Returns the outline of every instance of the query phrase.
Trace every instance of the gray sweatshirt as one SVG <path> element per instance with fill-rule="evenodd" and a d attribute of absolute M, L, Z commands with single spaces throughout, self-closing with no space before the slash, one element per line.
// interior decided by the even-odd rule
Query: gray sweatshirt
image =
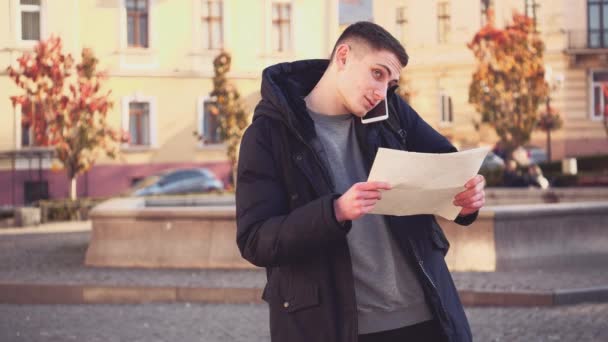
<path fill-rule="evenodd" d="M 433 318 L 417 278 L 396 244 L 386 224 L 383 216 L 368 214 L 352 222 L 352 227 L 347 236 L 353 269 L 358 315 L 359 334 L 395 329 L 429 320 Z M 355 132 L 354 120 L 359 119 L 350 114 L 331 116 L 308 111 L 314 122 L 316 131 L 323 149 L 318 151 L 331 171 L 336 191 L 343 194 L 355 183 L 367 180 L 367 174 Z"/>

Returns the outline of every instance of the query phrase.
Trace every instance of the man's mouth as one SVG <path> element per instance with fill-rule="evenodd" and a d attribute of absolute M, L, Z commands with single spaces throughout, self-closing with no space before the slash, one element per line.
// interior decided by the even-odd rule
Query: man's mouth
<path fill-rule="evenodd" d="M 366 107 L 367 111 L 368 110 L 374 107 L 376 105 L 373 102 L 366 97 L 365 98 L 365 99 L 368 105 Z"/>

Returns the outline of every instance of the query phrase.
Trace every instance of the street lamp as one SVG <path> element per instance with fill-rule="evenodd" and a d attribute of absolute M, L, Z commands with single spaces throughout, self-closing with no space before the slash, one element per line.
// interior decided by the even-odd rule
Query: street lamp
<path fill-rule="evenodd" d="M 557 90 L 562 86 L 564 78 L 563 74 L 558 74 L 554 75 L 551 66 L 546 65 L 545 68 L 545 81 L 548 85 L 548 90 L 546 102 L 546 109 L 545 113 L 541 114 L 539 122 L 539 127 L 547 133 L 547 155 L 548 161 L 552 161 L 551 144 L 551 131 L 561 128 L 562 121 L 557 110 L 551 107 L 551 92 Z"/>

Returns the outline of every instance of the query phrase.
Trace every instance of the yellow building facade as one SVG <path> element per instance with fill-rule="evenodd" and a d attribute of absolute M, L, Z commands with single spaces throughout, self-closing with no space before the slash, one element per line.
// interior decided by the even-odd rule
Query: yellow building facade
<path fill-rule="evenodd" d="M 552 159 L 568 156 L 608 153 L 608 142 L 602 121 L 604 105 L 608 99 L 599 92 L 601 82 L 608 79 L 608 31 L 604 32 L 603 27 L 608 27 L 608 18 L 603 18 L 598 14 L 603 10 L 608 11 L 608 0 L 433 0 L 425 1 L 403 0 L 373 0 L 373 20 L 386 28 L 404 43 L 411 59 L 404 72 L 411 94 L 411 104 L 427 121 L 461 147 L 495 144 L 497 138 L 492 129 L 487 127 L 475 128 L 472 120 L 479 120 L 479 116 L 468 102 L 468 90 L 476 64 L 473 55 L 467 46 L 476 32 L 485 24 L 483 10 L 489 3 L 495 10 L 495 25 L 500 28 L 510 21 L 513 10 L 535 18 L 537 27 L 546 46 L 544 58 L 549 73 L 548 80 L 552 86 L 551 105 L 559 111 L 564 121 L 563 128 L 552 133 Z M 546 147 L 546 134 L 539 131 L 533 134 L 531 143 L 542 148 Z"/>
<path fill-rule="evenodd" d="M 27 128 L 22 128 L 19 110 L 13 110 L 8 96 L 20 94 L 5 71 L 24 52 L 31 51 L 37 40 L 56 35 L 62 39 L 64 50 L 79 60 L 82 48 L 92 48 L 100 61 L 100 68 L 109 74 L 103 88 L 111 91 L 114 107 L 109 116 L 109 123 L 131 133 L 131 143 L 123 145 L 121 156 L 115 160 L 101 158 L 87 176 L 79 180 L 79 195 L 110 196 L 128 188 L 133 181 L 163 169 L 190 166 L 207 166 L 226 181 L 229 174 L 225 145 L 215 139 L 213 117 L 205 109 L 212 89 L 213 59 L 223 49 L 232 55 L 232 65 L 228 80 L 239 90 L 249 113 L 258 101 L 262 68 L 279 62 L 310 58 L 327 58 L 338 34 L 338 0 L 7 0 L 3 0 L 0 6 L 0 22 L 5 23 L 0 33 L 0 113 L 3 123 L 0 127 L 0 152 L 4 157 L 0 160 L 1 204 L 26 203 L 32 201 L 32 194 L 28 197 L 26 183 L 46 182 L 48 198 L 66 197 L 67 187 L 63 182 L 64 172 L 51 172 L 48 157 L 26 154 L 37 150 L 27 138 Z M 195 132 L 206 136 L 210 143 L 201 144 L 194 136 Z"/>

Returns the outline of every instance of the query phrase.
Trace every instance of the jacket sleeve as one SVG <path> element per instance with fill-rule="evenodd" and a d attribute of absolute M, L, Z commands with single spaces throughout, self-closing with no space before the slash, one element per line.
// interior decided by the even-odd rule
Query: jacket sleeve
<path fill-rule="evenodd" d="M 417 112 L 407 104 L 403 100 L 399 99 L 399 104 L 402 109 L 400 112 L 405 115 L 407 124 L 407 138 L 408 150 L 427 153 L 446 153 L 457 152 L 457 149 L 442 135 L 430 126 L 427 122 L 423 120 Z M 460 225 L 468 226 L 474 222 L 478 215 L 478 211 L 465 216 L 457 216 L 454 222 Z"/>
<path fill-rule="evenodd" d="M 407 144 L 408 150 L 417 152 L 430 153 L 444 153 L 457 152 L 457 149 L 442 135 L 434 129 L 411 107 L 401 99 L 398 99 L 401 114 L 406 127 L 407 138 Z"/>
<path fill-rule="evenodd" d="M 334 194 L 321 197 L 291 211 L 289 210 L 287 190 L 281 180 L 276 161 L 273 157 L 272 131 L 263 125 L 264 117 L 253 122 L 244 135 L 241 143 L 237 177 L 236 202 L 237 236 L 237 244 L 242 256 L 256 266 L 269 267 L 294 263 L 317 254 L 319 249 L 334 241 L 345 238 L 350 223 L 345 227 L 338 223 L 335 217 L 333 202 L 338 195 Z"/>

